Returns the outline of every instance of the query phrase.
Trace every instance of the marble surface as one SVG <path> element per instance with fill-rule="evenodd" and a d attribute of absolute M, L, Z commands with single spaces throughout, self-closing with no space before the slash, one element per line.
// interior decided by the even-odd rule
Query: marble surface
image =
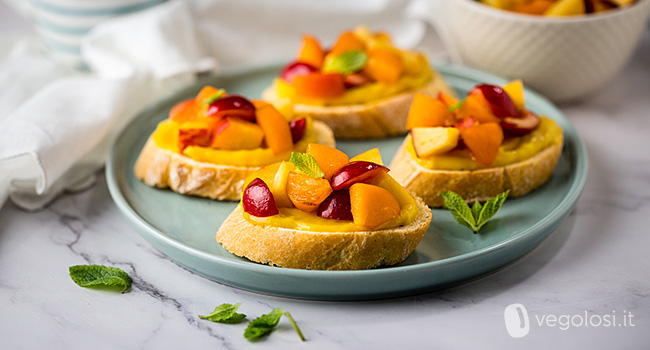
<path fill-rule="evenodd" d="M 23 212 L 8 202 L 0 211 L 0 349 L 29 349 L 45 347 L 56 349 L 175 349 L 179 348 L 246 349 L 372 349 L 461 348 L 541 349 L 552 348 L 646 348 L 650 342 L 650 233 L 650 117 L 650 29 L 631 62 L 612 84 L 584 103 L 561 107 L 583 137 L 589 153 L 590 170 L 586 188 L 574 211 L 563 224 L 534 251 L 499 272 L 456 288 L 403 298 L 360 302 L 329 302 L 296 300 L 252 293 L 216 283 L 184 270 L 155 251 L 122 217 L 109 196 L 103 174 L 96 185 L 86 192 L 66 194 L 45 210 L 34 213 Z M 200 320 L 196 315 L 209 313 L 217 304 L 242 302 L 241 311 L 253 318 L 279 306 L 292 313 L 308 341 L 302 343 L 285 318 L 270 336 L 255 344 L 242 338 L 246 324 L 226 325 Z M 123 268 L 133 279 L 132 289 L 126 294 L 77 287 L 68 276 L 68 266 L 80 264 L 102 264 Z M 504 318 L 505 307 L 516 302 L 526 306 L 530 319 L 530 334 L 516 340 L 507 333 Z M 593 321 L 587 326 L 577 324 L 586 317 Z M 620 325 L 607 327 L 603 321 L 609 319 Z"/>

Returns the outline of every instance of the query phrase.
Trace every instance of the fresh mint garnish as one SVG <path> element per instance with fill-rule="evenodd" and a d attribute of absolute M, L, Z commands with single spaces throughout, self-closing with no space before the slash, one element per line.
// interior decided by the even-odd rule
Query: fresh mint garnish
<path fill-rule="evenodd" d="M 292 152 L 291 156 L 289 161 L 299 170 L 305 174 L 312 177 L 317 178 L 324 178 L 324 173 L 320 167 L 315 159 L 310 154 L 304 153 L 300 153 Z"/>
<path fill-rule="evenodd" d="M 352 50 L 344 52 L 330 60 L 328 60 L 323 68 L 323 72 L 334 72 L 338 73 L 347 74 L 353 73 L 361 70 L 365 65 L 368 59 L 368 55 L 365 52 L 357 50 Z"/>
<path fill-rule="evenodd" d="M 122 293 L 129 289 L 131 285 L 131 280 L 127 273 L 118 268 L 104 266 L 102 265 L 77 265 L 69 267 L 70 276 L 75 283 L 82 287 L 103 286 L 118 286 L 123 288 Z"/>
<path fill-rule="evenodd" d="M 225 303 L 218 306 L 208 315 L 203 316 L 199 314 L 199 318 L 203 319 L 207 319 L 211 321 L 221 323 L 236 324 L 241 322 L 246 316 L 245 314 L 237 313 L 240 303 L 234 305 Z"/>
<path fill-rule="evenodd" d="M 284 315 L 288 318 L 290 322 L 302 341 L 306 341 L 297 324 L 289 313 L 290 312 L 284 312 L 282 308 L 276 308 L 269 313 L 261 316 L 255 319 L 249 323 L 244 333 L 244 337 L 249 340 L 254 341 L 258 340 L 263 336 L 273 331 L 279 322 L 282 315 Z"/>
<path fill-rule="evenodd" d="M 221 89 L 219 89 L 216 93 L 209 97 L 205 102 L 201 104 L 201 106 L 208 105 L 221 98 L 225 95 L 225 90 Z"/>
<path fill-rule="evenodd" d="M 464 101 L 465 100 L 460 100 L 459 102 L 452 106 L 448 108 L 448 111 L 452 112 L 453 111 L 461 107 Z"/>
<path fill-rule="evenodd" d="M 454 217 L 459 223 L 468 227 L 475 233 L 478 233 L 482 226 L 490 220 L 499 210 L 509 194 L 509 189 L 507 191 L 487 200 L 483 206 L 479 201 L 475 201 L 471 209 L 461 196 L 451 191 L 441 193 L 444 203 L 445 208 L 449 209 Z"/>

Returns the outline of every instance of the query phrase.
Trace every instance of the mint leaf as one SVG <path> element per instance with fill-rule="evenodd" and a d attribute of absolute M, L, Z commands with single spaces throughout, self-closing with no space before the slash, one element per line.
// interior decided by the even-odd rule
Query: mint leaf
<path fill-rule="evenodd" d="M 82 287 L 103 286 L 118 286 L 123 287 L 122 294 L 131 287 L 131 280 L 127 273 L 118 268 L 104 266 L 102 265 L 77 265 L 75 266 L 70 266 L 69 269 L 70 276 L 75 283 Z"/>
<path fill-rule="evenodd" d="M 314 158 L 310 154 L 304 153 L 300 153 L 292 152 L 291 156 L 289 161 L 294 164 L 295 167 L 302 172 L 307 175 L 316 178 L 324 178 L 324 173 Z"/>
<path fill-rule="evenodd" d="M 476 234 L 499 210 L 509 194 L 509 189 L 507 191 L 487 200 L 485 204 L 481 205 L 478 201 L 474 203 L 471 209 L 462 198 L 462 197 L 452 191 L 448 191 L 440 194 L 443 198 L 445 208 L 449 209 L 456 220 L 460 223 L 470 228 Z"/>
<path fill-rule="evenodd" d="M 440 194 L 442 196 L 445 208 L 449 209 L 454 217 L 459 223 L 464 225 L 476 232 L 475 228 L 476 226 L 476 222 L 472 212 L 468 205 L 461 196 L 451 191 L 448 191 Z"/>
<path fill-rule="evenodd" d="M 199 314 L 199 318 L 203 319 L 207 319 L 214 322 L 223 323 L 233 324 L 240 323 L 246 316 L 245 314 L 237 313 L 240 303 L 234 305 L 225 303 L 218 306 L 208 315 L 203 316 Z"/>
<path fill-rule="evenodd" d="M 476 222 L 478 227 L 477 231 L 498 212 L 502 205 L 505 201 L 509 193 L 509 189 L 507 191 L 489 199 L 483 206 L 482 210 L 480 211 L 480 215 L 476 216 Z"/>
<path fill-rule="evenodd" d="M 464 101 L 465 100 L 460 100 L 459 102 L 452 106 L 448 108 L 448 112 L 449 110 L 450 112 L 455 110 L 461 107 Z"/>
<path fill-rule="evenodd" d="M 248 325 L 244 333 L 244 337 L 249 340 L 257 340 L 261 337 L 270 332 L 276 327 L 280 319 L 283 314 L 282 308 L 276 308 L 269 313 L 261 316 L 251 321 Z"/>
<path fill-rule="evenodd" d="M 288 318 L 290 322 L 302 341 L 305 341 L 305 339 L 300 329 L 295 321 L 292 317 L 289 312 L 284 312 L 284 315 Z"/>
<path fill-rule="evenodd" d="M 357 50 L 351 50 L 343 53 L 326 62 L 323 68 L 323 72 L 335 72 L 344 74 L 348 74 L 356 72 L 361 70 L 365 65 L 368 59 L 368 55 L 365 52 Z"/>
<path fill-rule="evenodd" d="M 208 105 L 221 98 L 225 95 L 225 90 L 221 89 L 219 89 L 216 93 L 208 98 L 205 102 L 201 104 L 201 106 Z"/>

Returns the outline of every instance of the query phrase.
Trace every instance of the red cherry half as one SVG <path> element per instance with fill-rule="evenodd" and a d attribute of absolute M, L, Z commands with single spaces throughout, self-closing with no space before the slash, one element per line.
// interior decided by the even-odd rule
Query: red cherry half
<path fill-rule="evenodd" d="M 349 190 L 333 191 L 320 205 L 317 212 L 317 215 L 322 218 L 338 220 L 354 220 L 351 211 L 351 204 Z"/>
<path fill-rule="evenodd" d="M 490 105 L 492 111 L 498 118 L 513 117 L 519 117 L 519 113 L 510 96 L 499 86 L 488 84 L 481 84 L 476 86 L 473 90 L 477 90 L 481 92 Z"/>
<path fill-rule="evenodd" d="M 299 118 L 301 119 L 296 119 L 289 122 L 290 129 L 292 137 L 292 140 L 294 144 L 301 140 L 303 138 L 305 130 L 306 124 L 306 119 L 304 118 Z"/>
<path fill-rule="evenodd" d="M 331 179 L 332 190 L 337 191 L 342 189 L 346 189 L 356 183 L 360 183 L 365 182 L 375 177 L 382 172 L 387 172 L 390 170 L 386 167 L 375 163 L 364 161 L 354 161 L 344 166 L 333 175 Z"/>
<path fill-rule="evenodd" d="M 247 99 L 238 95 L 230 95 L 216 100 L 210 104 L 206 113 L 206 116 L 220 118 L 227 116 L 234 116 L 249 121 L 253 121 L 255 118 L 255 106 Z"/>
<path fill-rule="evenodd" d="M 540 124 L 540 120 L 538 116 L 533 113 L 529 111 L 524 111 L 521 118 L 509 117 L 503 118 L 500 123 L 505 133 L 511 135 L 519 136 L 524 135 L 534 130 Z"/>
<path fill-rule="evenodd" d="M 279 213 L 274 197 L 266 183 L 258 177 L 249 183 L 249 184 L 244 191 L 242 201 L 242 205 L 245 212 L 251 215 L 259 217 L 266 217 L 275 215 Z"/>
<path fill-rule="evenodd" d="M 291 63 L 284 67 L 279 76 L 288 83 L 292 83 L 294 78 L 298 76 L 302 76 L 307 75 L 313 72 L 318 72 L 318 69 L 306 63 L 295 61 Z"/>

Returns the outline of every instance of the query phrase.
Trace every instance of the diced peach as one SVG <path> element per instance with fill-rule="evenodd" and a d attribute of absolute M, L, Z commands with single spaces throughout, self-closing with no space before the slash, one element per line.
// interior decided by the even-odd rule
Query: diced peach
<path fill-rule="evenodd" d="M 186 122 L 179 127 L 178 134 L 178 149 L 180 153 L 187 147 L 192 145 L 205 147 L 210 146 L 212 135 L 212 130 L 209 124 L 196 122 Z"/>
<path fill-rule="evenodd" d="M 338 149 L 329 146 L 313 143 L 309 143 L 306 149 L 306 153 L 311 155 L 316 161 L 325 174 L 324 178 L 329 181 L 331 178 L 340 168 L 349 163 L 349 159 L 347 155 Z"/>
<path fill-rule="evenodd" d="M 198 117 L 198 110 L 195 99 L 190 99 L 177 104 L 170 110 L 169 114 L 169 118 L 177 122 L 184 122 L 194 120 Z"/>
<path fill-rule="evenodd" d="M 196 98 L 196 104 L 199 106 L 204 105 L 211 98 L 215 95 L 221 91 L 222 90 L 211 86 L 204 86 L 197 95 Z"/>
<path fill-rule="evenodd" d="M 286 189 L 288 197 L 295 207 L 306 212 L 314 212 L 319 206 L 331 193 L 332 189 L 328 180 L 321 178 L 315 178 L 305 174 L 294 172 L 290 172 L 288 176 L 287 186 Z"/>
<path fill-rule="evenodd" d="M 381 154 L 378 148 L 373 148 L 358 155 L 350 159 L 350 162 L 359 161 L 366 161 L 378 164 L 383 165 L 383 162 Z"/>
<path fill-rule="evenodd" d="M 382 48 L 374 48 L 368 52 L 368 60 L 362 72 L 377 81 L 388 83 L 393 83 L 399 80 L 404 70 L 404 64 L 401 56 L 393 50 Z"/>
<path fill-rule="evenodd" d="M 272 185 L 280 167 L 282 164 L 282 162 L 277 162 L 262 167 L 256 170 L 252 173 L 246 177 L 243 188 L 246 188 L 249 183 L 256 178 L 262 179 L 266 184 L 270 186 Z"/>
<path fill-rule="evenodd" d="M 503 90 L 508 94 L 518 111 L 522 112 L 525 108 L 524 88 L 522 80 L 517 79 L 510 82 L 503 86 Z"/>
<path fill-rule="evenodd" d="M 324 52 L 319 42 L 315 37 L 308 35 L 304 35 L 302 39 L 302 45 L 298 53 L 297 57 L 297 61 L 309 64 L 314 67 L 319 69 L 322 65 L 324 57 Z"/>
<path fill-rule="evenodd" d="M 500 125 L 496 123 L 485 123 L 483 124 L 474 125 L 462 131 L 461 136 L 470 153 L 475 160 L 485 166 L 490 166 L 496 158 L 500 146 L 503 141 L 504 136 L 503 131 Z"/>
<path fill-rule="evenodd" d="M 215 128 L 210 146 L 214 148 L 230 150 L 254 149 L 260 147 L 264 138 L 264 134 L 262 130 L 258 125 L 236 117 L 226 117 L 219 122 Z"/>
<path fill-rule="evenodd" d="M 494 115 L 488 102 L 477 89 L 478 92 L 467 96 L 459 108 L 455 110 L 457 119 L 464 119 L 468 117 L 474 117 L 478 121 L 482 123 L 488 123 L 492 122 L 497 123 L 501 120 Z"/>
<path fill-rule="evenodd" d="M 476 119 L 475 118 L 470 116 L 464 119 L 460 119 L 455 121 L 454 127 L 458 129 L 460 131 L 462 131 L 472 126 L 473 125 L 478 123 Z"/>
<path fill-rule="evenodd" d="M 256 121 L 263 131 L 265 141 L 267 145 L 276 155 L 293 149 L 293 144 L 291 132 L 288 122 L 282 114 L 272 105 L 267 105 L 256 110 Z"/>
<path fill-rule="evenodd" d="M 416 127 L 434 127 L 452 125 L 454 121 L 454 117 L 443 102 L 437 99 L 421 93 L 417 93 L 414 97 L 410 107 L 406 127 L 409 131 L 410 130 Z"/>
<path fill-rule="evenodd" d="M 364 42 L 351 31 L 346 31 L 341 34 L 335 43 L 332 47 L 328 54 L 334 57 L 339 55 L 345 52 L 354 50 L 365 51 L 365 46 Z"/>
<path fill-rule="evenodd" d="M 343 75 L 338 73 L 313 73 L 308 75 L 295 77 L 293 83 L 296 95 L 301 97 L 321 99 L 329 99 L 339 97 L 345 93 L 345 85 Z"/>
<path fill-rule="evenodd" d="M 400 205 L 394 196 L 385 189 L 378 186 L 362 183 L 356 183 L 350 187 L 350 197 L 353 220 L 355 224 L 369 229 L 373 229 L 397 217 L 400 212 Z"/>
<path fill-rule="evenodd" d="M 448 108 L 450 108 L 458 104 L 459 100 L 453 96 L 452 96 L 441 91 L 440 91 L 438 95 L 438 99 L 444 103 L 447 107 Z"/>

